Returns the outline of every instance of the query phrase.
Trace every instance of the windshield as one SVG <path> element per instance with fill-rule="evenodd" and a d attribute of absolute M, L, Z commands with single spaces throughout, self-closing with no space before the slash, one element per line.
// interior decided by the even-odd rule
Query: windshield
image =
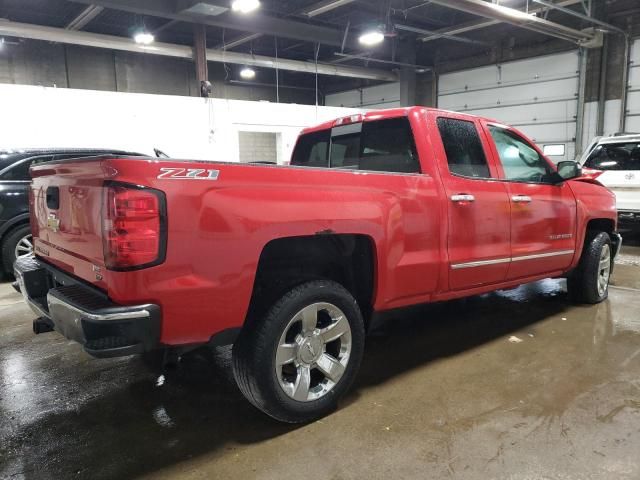
<path fill-rule="evenodd" d="M 601 170 L 640 170 L 640 142 L 600 144 L 590 153 L 584 165 L 586 167 Z"/>

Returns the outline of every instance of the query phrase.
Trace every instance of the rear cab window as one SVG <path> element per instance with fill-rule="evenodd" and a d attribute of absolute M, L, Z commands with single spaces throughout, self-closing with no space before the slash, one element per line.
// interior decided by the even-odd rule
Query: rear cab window
<path fill-rule="evenodd" d="M 312 132 L 300 136 L 293 153 L 291 165 L 395 173 L 420 173 L 421 170 L 413 135 L 408 117 L 398 117 L 389 119 L 370 121 L 339 126 L 319 132 Z"/>
<path fill-rule="evenodd" d="M 584 165 L 585 167 L 600 170 L 617 170 L 636 171 L 640 170 L 640 142 L 631 142 L 627 143 L 616 143 L 600 144 L 595 147 L 589 155 Z"/>

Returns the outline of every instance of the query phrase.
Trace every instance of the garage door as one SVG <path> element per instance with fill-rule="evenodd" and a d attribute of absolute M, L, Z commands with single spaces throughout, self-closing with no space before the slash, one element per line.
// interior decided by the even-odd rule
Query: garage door
<path fill-rule="evenodd" d="M 635 40 L 632 45 L 631 52 L 631 60 L 628 85 L 629 85 L 627 105 L 627 114 L 625 130 L 629 132 L 640 132 L 640 40 Z"/>
<path fill-rule="evenodd" d="M 332 106 L 358 108 L 377 109 L 394 108 L 400 106 L 400 84 L 395 82 L 365 88 L 346 91 L 334 94 L 330 94 L 326 95 L 325 102 L 325 106 Z"/>
<path fill-rule="evenodd" d="M 439 75 L 438 108 L 474 114 L 495 119 L 503 123 L 514 126 L 522 131 L 547 151 L 551 159 L 558 161 L 574 158 L 579 81 L 579 58 L 577 50 L 568 52 Z"/>

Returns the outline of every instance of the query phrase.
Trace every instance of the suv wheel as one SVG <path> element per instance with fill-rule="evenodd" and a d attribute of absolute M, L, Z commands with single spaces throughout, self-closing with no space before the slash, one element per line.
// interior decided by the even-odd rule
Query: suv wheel
<path fill-rule="evenodd" d="M 13 272 L 13 265 L 16 259 L 25 256 L 29 256 L 33 255 L 33 247 L 31 231 L 29 225 L 25 225 L 14 228 L 5 238 L 2 244 L 2 254 L 3 268 L 5 273 L 10 274 Z"/>
<path fill-rule="evenodd" d="M 290 423 L 306 422 L 327 414 L 335 408 L 338 400 L 349 388 L 357 374 L 364 350 L 364 322 L 356 301 L 346 289 L 332 281 L 321 280 L 305 283 L 293 289 L 273 304 L 263 319 L 254 319 L 247 324 L 233 348 L 233 360 L 234 374 L 240 389 L 249 401 L 259 409 L 278 420 Z"/>
<path fill-rule="evenodd" d="M 612 252 L 610 236 L 604 232 L 588 233 L 578 266 L 567 279 L 568 292 L 572 299 L 580 303 L 586 303 L 593 304 L 601 302 L 608 297 L 608 290 L 612 264 Z"/>

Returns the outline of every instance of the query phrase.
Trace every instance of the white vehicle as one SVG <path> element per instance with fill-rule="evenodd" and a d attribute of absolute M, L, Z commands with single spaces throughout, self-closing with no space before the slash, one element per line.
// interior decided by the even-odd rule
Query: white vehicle
<path fill-rule="evenodd" d="M 613 136 L 596 138 L 588 147 L 579 162 L 583 167 L 603 171 L 596 179 L 615 193 L 618 211 L 619 225 L 620 230 L 632 230 L 640 232 L 640 134 L 617 134 Z"/>

